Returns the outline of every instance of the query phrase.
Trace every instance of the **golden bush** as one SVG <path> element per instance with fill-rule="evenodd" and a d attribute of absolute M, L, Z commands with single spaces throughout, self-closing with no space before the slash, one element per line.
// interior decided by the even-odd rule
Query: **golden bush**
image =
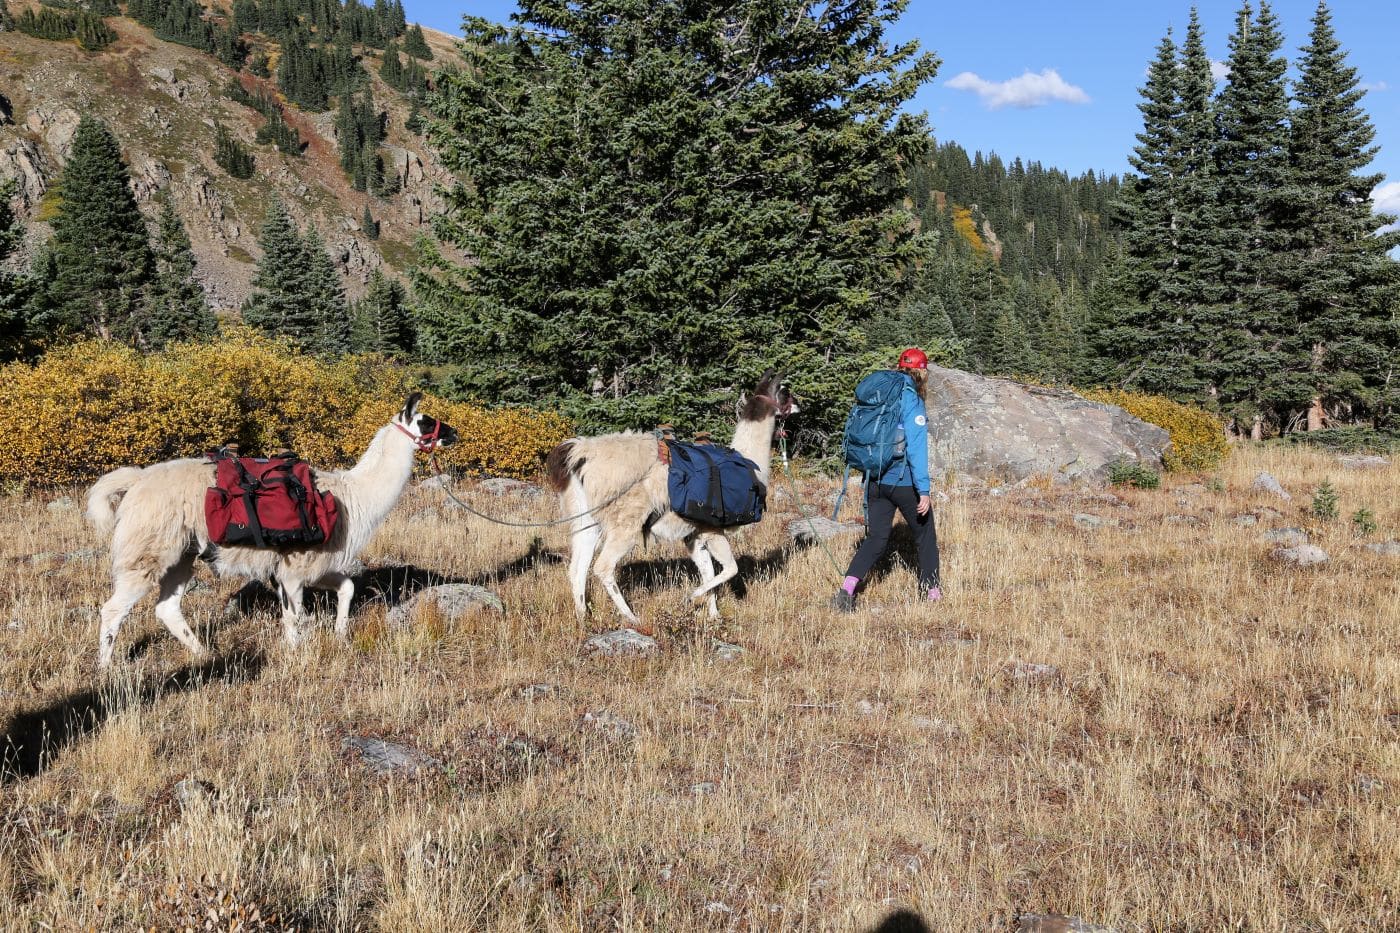
<path fill-rule="evenodd" d="M 1137 418 L 1163 428 L 1169 432 L 1172 444 L 1164 458 L 1164 466 L 1171 471 L 1203 471 L 1213 469 L 1224 461 L 1230 449 L 1222 421 L 1210 412 L 1160 396 L 1135 393 L 1117 389 L 1095 389 L 1080 392 L 1087 398 L 1121 407 Z"/>
<path fill-rule="evenodd" d="M 102 341 L 82 342 L 50 353 L 34 364 L 15 363 L 0 368 L 0 426 L 8 440 L 0 449 L 0 483 L 54 485 L 83 482 L 120 465 L 142 465 L 180 456 L 197 456 L 230 440 L 237 441 L 245 452 L 270 453 L 289 448 L 320 467 L 349 466 L 398 409 L 410 387 L 411 373 L 379 357 L 351 357 L 327 363 L 244 329 L 232 329 L 217 343 L 179 345 L 150 356 Z M 568 422 L 559 415 L 526 410 L 499 410 L 427 396 L 421 409 L 458 429 L 460 444 L 439 452 L 439 463 L 458 472 L 523 478 L 538 472 L 544 453 L 571 433 Z"/>

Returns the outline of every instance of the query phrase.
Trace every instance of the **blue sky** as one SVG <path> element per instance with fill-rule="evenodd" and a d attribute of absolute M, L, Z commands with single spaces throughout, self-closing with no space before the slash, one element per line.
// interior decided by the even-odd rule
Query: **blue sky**
<path fill-rule="evenodd" d="M 1169 25 L 1178 41 L 1184 36 L 1190 2 L 1081 0 L 1063 5 L 1036 0 L 1003 0 L 997 3 L 912 1 L 894 33 L 897 40 L 916 38 L 944 62 L 936 78 L 922 89 L 909 109 L 926 111 L 938 139 L 958 142 L 969 151 L 996 152 L 1008 161 L 1016 156 L 1077 174 L 1086 170 L 1122 173 L 1142 121 L 1136 107 L 1148 64 Z M 1330 4 L 1335 31 L 1368 92 L 1363 104 L 1376 127 L 1381 150 L 1372 167 L 1388 177 L 1376 194 L 1382 208 L 1400 214 L 1400 4 L 1390 0 L 1335 0 Z M 503 22 L 517 6 L 507 0 L 404 0 L 409 19 L 455 35 L 466 12 Z M 1223 62 L 1240 0 L 1201 0 L 1197 2 L 1211 59 Z M 1275 0 L 1272 6 L 1282 22 L 1290 62 L 1307 42 L 1316 0 Z"/>

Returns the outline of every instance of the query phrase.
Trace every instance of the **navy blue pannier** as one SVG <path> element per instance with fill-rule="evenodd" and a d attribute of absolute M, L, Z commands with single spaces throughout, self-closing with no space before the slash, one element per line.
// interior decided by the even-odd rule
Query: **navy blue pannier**
<path fill-rule="evenodd" d="M 758 465 L 732 448 L 710 444 L 693 444 L 668 440 L 670 455 L 668 486 L 672 510 L 683 517 L 700 524 L 719 527 L 732 527 L 760 521 L 766 504 L 766 487 L 760 478 Z"/>

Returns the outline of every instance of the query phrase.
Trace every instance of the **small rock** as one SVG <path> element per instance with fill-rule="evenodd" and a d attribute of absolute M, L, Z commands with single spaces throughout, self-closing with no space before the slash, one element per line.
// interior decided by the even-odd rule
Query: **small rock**
<path fill-rule="evenodd" d="M 717 783 L 710 781 L 703 781 L 693 784 L 689 789 L 689 793 L 693 796 L 704 796 L 713 795 L 717 790 Z"/>
<path fill-rule="evenodd" d="M 1292 497 L 1271 474 L 1262 471 L 1253 482 L 1251 488 L 1256 491 L 1269 493 L 1285 501 L 1291 501 Z"/>
<path fill-rule="evenodd" d="M 1077 513 L 1072 517 L 1075 524 L 1088 529 L 1097 529 L 1103 527 L 1115 527 L 1120 525 L 1119 519 L 1106 519 L 1087 513 Z"/>
<path fill-rule="evenodd" d="M 1012 677 L 1017 680 L 1028 682 L 1040 682 L 1058 678 L 1060 674 L 1059 668 L 1054 665 L 1017 661 L 1011 661 L 1003 665 L 1003 670 Z"/>
<path fill-rule="evenodd" d="M 1077 917 L 1058 914 L 1043 914 L 1023 913 L 1018 916 L 1017 933 L 1114 933 L 1113 929 L 1087 922 Z"/>
<path fill-rule="evenodd" d="M 520 494 L 534 498 L 542 494 L 540 487 L 536 485 L 509 478 L 499 477 L 485 480 L 477 484 L 477 488 L 493 495 Z"/>
<path fill-rule="evenodd" d="M 198 800 L 208 800 L 214 797 L 216 793 L 214 786 L 208 782 L 191 778 L 187 778 L 177 782 L 172 791 L 174 797 L 181 807 L 186 807 Z"/>
<path fill-rule="evenodd" d="M 726 661 L 735 661 L 741 658 L 745 652 L 744 648 L 738 645 L 725 642 L 718 639 L 713 639 L 712 646 L 717 660 Z"/>
<path fill-rule="evenodd" d="M 586 712 L 580 722 L 611 738 L 621 740 L 632 740 L 638 736 L 638 730 L 635 725 L 608 710 L 602 710 Z"/>
<path fill-rule="evenodd" d="M 961 730 L 945 720 L 933 717 L 916 716 L 912 718 L 911 723 L 915 728 L 941 738 L 958 738 L 961 734 Z"/>
<path fill-rule="evenodd" d="M 391 608 L 386 615 L 386 622 L 392 627 L 402 627 L 410 622 L 419 605 L 427 603 L 433 604 L 442 615 L 450 621 L 457 621 L 469 611 L 484 606 L 503 613 L 504 607 L 499 597 L 485 588 L 470 584 L 443 584 L 424 588 L 413 595 L 410 599 Z"/>
<path fill-rule="evenodd" d="M 620 629 L 588 637 L 583 644 L 584 651 L 610 657 L 629 656 L 637 656 L 644 657 L 654 655 L 660 648 L 654 638 L 629 629 Z"/>
<path fill-rule="evenodd" d="M 1254 514 L 1262 521 L 1275 521 L 1280 520 L 1284 517 L 1282 513 L 1274 509 L 1267 507 L 1262 507 L 1254 510 Z"/>
<path fill-rule="evenodd" d="M 558 687 L 552 684 L 544 683 L 537 683 L 520 688 L 519 694 L 523 699 L 532 700 L 556 695 L 559 691 Z"/>
<path fill-rule="evenodd" d="M 814 541 L 824 541 L 840 535 L 862 531 L 865 526 L 861 523 L 836 522 L 824 517 L 814 516 L 810 518 L 801 518 L 788 522 L 787 533 L 794 541 L 805 544 Z"/>
<path fill-rule="evenodd" d="M 1369 796 L 1381 792 L 1385 787 L 1384 782 L 1379 779 L 1372 776 L 1371 775 L 1357 775 L 1353 782 L 1353 786 L 1359 793 Z"/>
<path fill-rule="evenodd" d="M 1196 516 L 1183 514 L 1175 514 L 1164 517 L 1164 523 L 1168 524 L 1196 526 L 1203 524 L 1202 519 Z"/>
<path fill-rule="evenodd" d="M 875 714 L 883 708 L 883 704 L 878 704 L 862 699 L 855 704 L 856 711 L 861 715 L 866 716 L 870 716 Z"/>
<path fill-rule="evenodd" d="M 15 618 L 7 623 L 7 629 L 14 631 L 23 630 L 24 624 L 19 618 Z"/>
<path fill-rule="evenodd" d="M 67 496 L 63 496 L 53 500 L 47 504 L 47 509 L 51 512 L 57 513 L 73 511 L 77 508 L 73 499 Z"/>
<path fill-rule="evenodd" d="M 1258 522 L 1258 518 L 1255 514 L 1249 513 L 1245 513 L 1236 516 L 1234 520 L 1234 524 L 1244 527 L 1255 526 Z"/>
<path fill-rule="evenodd" d="M 1391 557 L 1400 557 L 1400 540 L 1391 540 L 1386 542 L 1370 543 L 1365 545 L 1366 549 L 1379 555 Z"/>
<path fill-rule="evenodd" d="M 1302 544 L 1294 547 L 1280 548 L 1274 552 L 1275 558 L 1299 566 L 1310 566 L 1322 564 L 1328 561 L 1328 555 L 1322 548 L 1308 544 Z"/>
<path fill-rule="evenodd" d="M 453 479 L 447 474 L 443 473 L 439 473 L 431 477 L 424 479 L 417 484 L 419 489 L 445 489 L 450 488 L 453 484 Z"/>
<path fill-rule="evenodd" d="M 997 486 L 992 488 L 988 492 L 988 494 L 993 497 L 1001 497 L 1006 495 L 1008 491 L 1006 487 L 1002 486 Z"/>
<path fill-rule="evenodd" d="M 725 915 L 733 913 L 733 908 L 719 901 L 712 901 L 703 908 L 705 912 L 714 915 Z"/>
<path fill-rule="evenodd" d="M 1391 461 L 1385 457 L 1376 455 L 1351 455 L 1347 456 L 1338 456 L 1338 461 L 1345 470 L 1361 470 L 1382 469 L 1388 467 Z"/>
<path fill-rule="evenodd" d="M 359 750 L 362 761 L 379 774 L 401 773 L 411 775 L 440 767 L 442 763 L 437 759 L 402 745 L 367 736 L 346 736 L 342 741 L 342 748 Z"/>
<path fill-rule="evenodd" d="M 1262 540 L 1269 543 L 1281 544 L 1287 547 L 1298 546 L 1308 543 L 1309 536 L 1302 528 L 1289 527 L 1269 531 L 1262 535 Z"/>

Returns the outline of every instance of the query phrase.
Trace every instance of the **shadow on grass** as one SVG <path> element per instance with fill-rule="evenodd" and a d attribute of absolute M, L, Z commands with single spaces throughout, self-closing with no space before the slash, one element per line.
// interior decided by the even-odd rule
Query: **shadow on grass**
<path fill-rule="evenodd" d="M 931 929 L 919 914 L 913 911 L 905 909 L 900 909 L 891 913 L 878 924 L 870 929 L 867 933 L 932 933 Z"/>
<path fill-rule="evenodd" d="M 628 562 L 619 567 L 616 573 L 619 586 L 626 591 L 634 589 L 651 589 L 674 585 L 677 579 L 688 579 L 698 586 L 699 576 L 694 564 L 689 558 L 661 558 Z M 791 543 L 771 549 L 763 556 L 737 555 L 738 575 L 728 583 L 737 598 L 742 599 L 747 595 L 747 579 L 761 575 L 780 572 L 792 558 L 793 554 L 812 546 L 805 538 L 801 543 Z"/>
<path fill-rule="evenodd" d="M 230 653 L 180 668 L 172 672 L 145 676 L 134 686 L 110 683 L 83 690 L 36 709 L 17 714 L 6 724 L 0 738 L 0 786 L 42 774 L 65 749 L 101 727 L 107 720 L 126 709 L 152 704 L 163 697 L 192 691 L 211 681 L 221 681 L 232 684 L 256 680 L 265 664 L 264 655 L 239 652 Z"/>
<path fill-rule="evenodd" d="M 494 569 L 465 577 L 455 576 L 411 565 L 392 565 L 367 569 L 354 577 L 355 590 L 351 605 L 352 616 L 363 610 L 366 605 L 378 602 L 392 608 L 410 599 L 418 592 L 429 587 L 452 584 L 468 584 L 491 589 L 506 581 L 529 572 L 538 566 L 564 564 L 566 559 L 544 549 L 542 541 L 536 537 L 522 556 Z M 280 614 L 280 604 L 274 588 L 255 580 L 243 586 L 230 600 L 237 614 L 244 615 L 257 613 Z M 333 614 L 335 607 L 335 595 L 326 591 L 308 590 L 308 608 L 312 614 Z"/>

